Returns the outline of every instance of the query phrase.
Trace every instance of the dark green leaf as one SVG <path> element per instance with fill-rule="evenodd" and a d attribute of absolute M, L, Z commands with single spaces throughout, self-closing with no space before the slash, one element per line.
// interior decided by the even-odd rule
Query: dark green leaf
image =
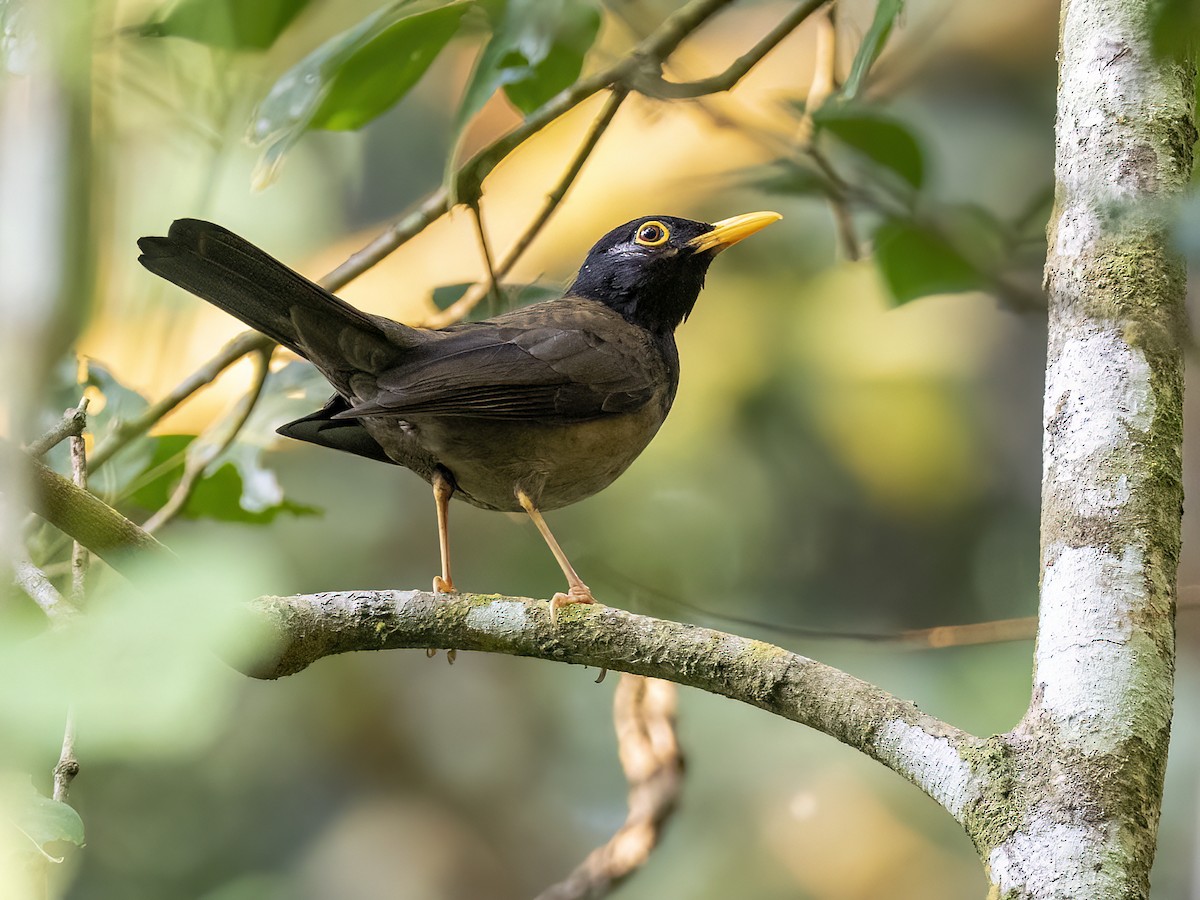
<path fill-rule="evenodd" d="M 479 58 L 465 92 L 457 117 L 459 131 L 477 113 L 496 90 L 502 88 L 512 103 L 527 115 L 578 79 L 586 55 L 596 38 L 601 20 L 599 12 L 589 0 L 508 0 L 493 21 L 493 35 Z"/>
<path fill-rule="evenodd" d="M 981 289 L 985 284 L 985 279 L 960 251 L 936 231 L 908 220 L 889 219 L 876 230 L 874 237 L 874 258 L 896 304 L 903 304 L 928 295 Z"/>
<path fill-rule="evenodd" d="M 253 144 L 266 145 L 255 173 L 255 185 L 262 186 L 272 181 L 287 151 L 305 131 L 316 128 L 346 130 L 360 128 L 399 101 L 416 83 L 455 33 L 471 3 L 459 2 L 407 15 L 404 2 L 388 7 L 322 45 L 282 75 L 255 111 L 249 137 Z"/>
<path fill-rule="evenodd" d="M 58 842 L 68 842 L 81 847 L 84 842 L 84 825 L 77 812 L 65 803 L 48 798 L 39 793 L 27 777 L 11 777 L 0 788 L 0 807 L 11 819 L 7 822 L 0 818 L 0 827 L 8 826 L 17 829 L 29 842 L 29 851 L 40 855 L 51 862 L 60 863 L 62 859 L 53 855 L 47 847 Z"/>
<path fill-rule="evenodd" d="M 819 128 L 830 133 L 865 157 L 896 174 L 915 189 L 920 189 L 925 174 L 923 155 L 914 137 L 904 125 L 869 108 L 839 104 L 829 104 L 818 109 L 813 118 L 814 124 Z"/>
<path fill-rule="evenodd" d="M 308 515 L 320 512 L 316 508 L 287 499 L 273 471 L 263 464 L 263 453 L 281 440 L 274 431 L 281 425 L 321 407 L 331 392 L 328 382 L 307 362 L 293 362 L 268 375 L 260 400 L 240 431 L 234 444 L 210 463 L 182 514 L 188 518 L 207 517 L 225 521 L 268 523 L 281 513 Z M 179 482 L 189 453 L 198 447 L 191 435 L 165 435 L 159 439 L 152 458 L 134 485 L 127 501 L 142 510 L 156 510 L 165 504 Z"/>
<path fill-rule="evenodd" d="M 163 36 L 180 37 L 208 45 L 230 49 L 265 49 L 271 46 L 282 32 L 308 4 L 309 0 L 209 0 L 183 0 L 174 6 L 165 18 L 142 28 L 141 33 L 146 36 Z"/>
<path fill-rule="evenodd" d="M 100 363 L 88 360 L 81 382 L 79 360 L 72 354 L 55 367 L 49 391 L 48 406 L 40 416 L 42 427 L 47 428 L 59 421 L 65 409 L 77 406 L 86 391 L 90 399 L 86 430 L 99 442 L 105 442 L 123 422 L 135 417 L 147 408 L 149 402 L 138 393 L 122 384 Z M 89 480 L 91 488 L 99 494 L 112 495 L 122 491 L 130 480 L 144 470 L 153 452 L 156 436 L 143 435 L 131 441 Z M 46 462 L 62 474 L 70 475 L 69 448 L 64 440 L 46 456 Z"/>
<path fill-rule="evenodd" d="M 182 474 L 187 448 L 195 440 L 195 435 L 177 434 L 161 435 L 154 448 L 153 454 L 144 470 L 130 484 L 121 505 L 128 505 L 146 512 L 151 512 L 165 505 Z"/>
<path fill-rule="evenodd" d="M 185 514 L 192 518 L 207 517 L 222 521 L 233 521 L 255 524 L 268 524 L 279 515 L 284 513 L 296 516 L 317 515 L 322 511 L 318 508 L 286 499 L 273 472 L 261 466 L 259 454 L 244 445 L 235 445 L 233 456 L 229 460 L 201 480 L 186 507 Z"/>
<path fill-rule="evenodd" d="M 210 471 L 201 478 L 182 513 L 185 518 L 203 518 L 257 524 L 269 523 L 280 514 L 311 515 L 320 512 L 317 508 L 289 500 L 284 495 L 273 472 L 261 466 L 261 449 L 245 444 L 236 444 L 210 467 Z M 195 439 L 190 435 L 163 435 L 159 442 L 153 462 L 136 488 L 126 500 L 133 506 L 146 511 L 158 510 L 167 502 L 182 476 L 187 449 Z"/>
<path fill-rule="evenodd" d="M 437 308 L 444 311 L 460 299 L 472 283 L 467 282 L 441 286 L 435 288 L 432 293 L 432 301 Z"/>
<path fill-rule="evenodd" d="M 457 30 L 462 17 L 470 6 L 466 4 L 454 4 L 401 19 L 364 42 L 341 65 L 308 127 L 336 130 L 353 130 L 361 127 L 397 103 L 416 83 Z"/>
<path fill-rule="evenodd" d="M 858 95 L 872 66 L 881 53 L 892 30 L 896 19 L 902 10 L 904 0 L 879 0 L 873 20 L 853 60 L 849 74 L 839 93 L 845 100 L 851 100 Z"/>

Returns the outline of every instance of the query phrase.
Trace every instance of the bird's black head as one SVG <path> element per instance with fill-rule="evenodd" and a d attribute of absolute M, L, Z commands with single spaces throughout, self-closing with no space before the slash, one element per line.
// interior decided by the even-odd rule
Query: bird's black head
<path fill-rule="evenodd" d="M 711 224 L 667 216 L 648 216 L 631 221 L 609 232 L 593 246 L 567 294 L 600 301 L 620 313 L 626 320 L 658 333 L 671 333 L 690 313 L 702 288 L 708 266 L 717 253 L 782 217 L 776 212 L 758 212 L 735 217 Z"/>

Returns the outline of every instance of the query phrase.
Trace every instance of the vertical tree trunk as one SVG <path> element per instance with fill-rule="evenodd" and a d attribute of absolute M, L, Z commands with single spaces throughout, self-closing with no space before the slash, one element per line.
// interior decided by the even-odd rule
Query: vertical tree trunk
<path fill-rule="evenodd" d="M 1150 0 L 1063 0 L 1056 133 L 1056 206 L 1050 226 L 1046 279 L 1050 307 L 1043 452 L 1041 605 L 1032 704 L 1019 727 L 997 740 L 987 766 L 1002 779 L 988 811 L 1006 816 L 981 815 L 975 836 L 987 865 L 994 898 L 1146 898 L 1156 839 L 1172 709 L 1176 569 L 1180 547 L 1184 268 L 1169 247 L 1167 204 L 1188 182 L 1196 133 L 1193 123 L 1193 70 L 1180 62 L 1156 58 L 1150 49 Z"/>

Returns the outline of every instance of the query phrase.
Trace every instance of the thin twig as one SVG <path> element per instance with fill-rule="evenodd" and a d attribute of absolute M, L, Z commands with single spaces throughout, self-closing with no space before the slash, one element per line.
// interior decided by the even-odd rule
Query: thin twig
<path fill-rule="evenodd" d="M 236 336 L 223 347 L 221 351 L 185 379 L 163 398 L 149 406 L 137 416 L 117 426 L 109 437 L 94 449 L 89 459 L 89 472 L 94 472 L 107 462 L 113 455 L 133 440 L 149 431 L 155 424 L 198 391 L 212 382 L 223 372 L 244 356 L 274 346 L 274 342 L 264 335 L 254 331 L 246 331 Z"/>
<path fill-rule="evenodd" d="M 70 786 L 80 769 L 75 750 L 76 731 L 74 706 L 69 706 L 67 710 L 60 756 L 52 771 L 53 781 L 53 799 L 60 802 L 67 802 Z M 71 599 L 75 609 L 82 610 L 85 605 L 86 581 L 90 558 L 89 550 L 77 540 L 72 543 L 71 568 Z M 87 464 L 86 443 L 81 434 L 71 436 L 70 445 L 73 483 L 82 490 L 87 491 Z M 88 402 L 84 397 L 77 408 L 80 415 L 85 415 Z"/>
<path fill-rule="evenodd" d="M 494 276 L 502 281 L 531 245 L 560 205 L 628 94 L 626 88 L 618 87 L 610 94 L 558 183 L 548 195 L 537 217 L 527 226 L 496 268 Z M 439 328 L 464 319 L 487 294 L 487 285 L 477 284 L 468 288 L 461 298 L 427 320 L 426 327 Z"/>
<path fill-rule="evenodd" d="M 629 785 L 627 816 L 623 824 L 606 843 L 596 849 L 565 879 L 542 892 L 536 900 L 593 900 L 607 895 L 646 861 L 657 843 L 664 823 L 676 807 L 681 788 L 684 768 L 675 725 L 677 687 L 671 682 L 622 673 L 614 697 L 614 719 L 621 765 Z"/>
<path fill-rule="evenodd" d="M 449 210 L 448 195 L 443 187 L 433 192 L 412 212 L 390 226 L 367 245 L 353 255 L 317 282 L 328 290 L 336 291 L 376 265 Z"/>
<path fill-rule="evenodd" d="M 503 299 L 498 282 L 498 277 L 491 248 L 484 228 L 479 201 L 475 200 L 467 205 L 471 212 L 482 257 L 485 264 L 486 276 L 486 293 L 491 296 L 493 305 L 497 311 L 503 308 Z"/>
<path fill-rule="evenodd" d="M 809 0 L 798 5 L 748 51 L 738 58 L 724 71 L 716 75 L 685 83 L 667 81 L 658 74 L 643 70 L 634 76 L 630 86 L 642 93 L 662 99 L 691 99 L 731 90 L 747 75 L 749 71 L 811 15 L 829 0 Z"/>
<path fill-rule="evenodd" d="M 824 176 L 826 187 L 826 194 L 837 228 L 840 242 L 847 259 L 854 262 L 861 258 L 861 249 L 849 201 L 849 193 L 847 185 L 825 157 L 811 142 L 804 151 Z"/>
<path fill-rule="evenodd" d="M 83 609 L 86 577 L 89 564 L 89 551 L 78 541 L 74 541 L 72 546 L 71 565 L 71 599 L 78 608 Z M 86 444 L 81 431 L 79 434 L 72 435 L 70 439 L 70 453 L 73 481 L 81 490 L 87 490 L 87 461 Z M 86 420 L 87 398 L 83 398 L 76 410 L 81 419 Z"/>
<path fill-rule="evenodd" d="M 274 347 L 273 345 L 259 351 L 255 356 L 255 371 L 250 388 L 239 400 L 228 418 L 218 422 L 209 433 L 201 434 L 189 445 L 183 473 L 180 481 L 165 504 L 142 524 L 143 531 L 154 534 L 184 509 L 210 464 L 233 443 L 253 411 L 261 395 L 264 383 L 270 371 L 269 366 Z"/>
<path fill-rule="evenodd" d="M 15 580 L 22 589 L 44 612 L 54 627 L 64 627 L 79 611 L 71 605 L 54 586 L 44 572 L 27 559 L 19 557 L 13 564 Z"/>
<path fill-rule="evenodd" d="M 67 802 L 71 783 L 78 773 L 80 768 L 75 752 L 75 715 L 73 706 L 68 707 L 62 745 L 59 759 L 53 770 L 53 799 L 60 802 Z"/>
<path fill-rule="evenodd" d="M 833 92 L 836 84 L 837 39 L 835 12 L 837 6 L 828 6 L 816 22 L 817 38 L 813 69 L 813 75 L 805 102 L 804 111 L 797 130 L 797 145 L 806 146 L 811 143 L 814 131 L 813 116 Z"/>
<path fill-rule="evenodd" d="M 24 451 L 37 458 L 44 456 L 52 448 L 68 438 L 80 435 L 86 424 L 86 409 L 87 403 L 85 399 L 78 407 L 67 409 L 58 423 L 41 436 L 23 447 Z"/>

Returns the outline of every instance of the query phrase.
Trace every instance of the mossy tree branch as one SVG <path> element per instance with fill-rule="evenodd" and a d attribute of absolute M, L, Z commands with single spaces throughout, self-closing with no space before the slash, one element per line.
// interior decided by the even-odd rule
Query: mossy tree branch
<path fill-rule="evenodd" d="M 982 748 L 985 742 L 918 710 L 915 705 L 840 670 L 770 644 L 711 629 L 639 615 L 604 605 L 572 605 L 559 610 L 555 623 L 547 601 L 492 595 L 439 595 L 417 591 L 360 591 L 260 598 L 251 604 L 258 620 L 276 640 L 270 651 L 246 670 L 257 678 L 278 678 L 298 672 L 325 656 L 351 651 L 414 648 L 451 648 L 502 653 L 601 668 L 663 679 L 738 700 L 828 734 L 892 768 L 932 796 L 960 821 L 984 788 L 967 759 Z"/>

